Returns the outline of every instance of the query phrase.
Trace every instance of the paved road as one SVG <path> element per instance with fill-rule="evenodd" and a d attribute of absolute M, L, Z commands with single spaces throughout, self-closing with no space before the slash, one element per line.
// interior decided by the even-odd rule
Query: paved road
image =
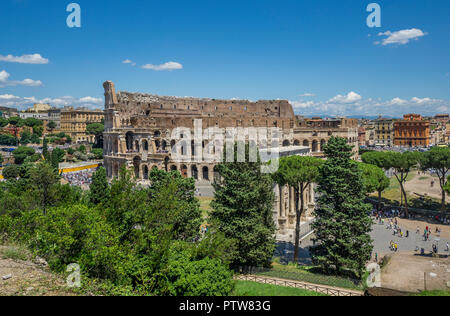
<path fill-rule="evenodd" d="M 381 254 L 391 253 L 389 248 L 391 240 L 398 244 L 398 251 L 405 252 L 415 251 L 417 246 L 419 249 L 424 248 L 426 253 L 431 252 L 433 243 L 436 241 L 438 242 L 438 249 L 439 253 L 446 254 L 450 254 L 450 253 L 445 251 L 446 242 L 450 242 L 450 240 L 438 237 L 435 234 L 431 235 L 429 241 L 425 242 L 423 238 L 423 231 L 420 232 L 420 234 L 416 234 L 416 231 L 409 231 L 409 238 L 401 238 L 396 235 L 394 237 L 392 230 L 386 228 L 388 221 L 385 220 L 385 225 L 381 225 L 377 224 L 373 225 L 373 229 L 371 236 L 374 241 L 374 252 Z M 404 228 L 400 227 L 405 233 L 406 233 Z"/>
<path fill-rule="evenodd" d="M 415 232 L 410 232 L 409 238 L 401 238 L 397 236 L 393 236 L 393 230 L 386 229 L 386 225 L 373 224 L 373 230 L 370 235 L 374 241 L 374 253 L 378 253 L 380 259 L 382 255 L 392 252 L 389 249 L 391 239 L 399 245 L 398 252 L 410 252 L 415 251 L 417 247 L 425 249 L 425 253 L 430 253 L 432 249 L 432 245 L 435 240 L 438 239 L 439 253 L 449 255 L 450 253 L 445 251 L 446 242 L 450 243 L 449 239 L 440 238 L 435 235 L 431 236 L 428 242 L 423 241 L 422 233 L 419 237 Z M 277 248 L 275 256 L 279 257 L 284 264 L 293 260 L 294 247 L 293 244 L 281 242 L 277 244 Z M 299 257 L 299 264 L 311 264 L 311 260 L 309 252 L 309 247 L 313 245 L 312 239 L 315 237 L 312 235 L 301 241 Z"/>
<path fill-rule="evenodd" d="M 214 197 L 214 190 L 212 186 L 209 182 L 199 181 L 197 182 L 196 183 L 196 189 L 198 189 L 199 195 L 199 196 L 206 197 Z"/>

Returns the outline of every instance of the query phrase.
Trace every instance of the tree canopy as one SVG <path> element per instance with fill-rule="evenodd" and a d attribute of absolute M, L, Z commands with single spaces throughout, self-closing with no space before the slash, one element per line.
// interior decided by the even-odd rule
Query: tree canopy
<path fill-rule="evenodd" d="M 275 250 L 275 227 L 273 216 L 274 195 L 272 185 L 273 181 L 270 176 L 261 172 L 261 162 L 248 162 L 249 152 L 248 144 L 245 149 L 246 162 L 237 162 L 237 144 L 234 153 L 234 162 L 223 162 L 216 167 L 221 177 L 213 185 L 215 189 L 214 199 L 211 205 L 213 209 L 210 215 L 211 221 L 220 232 L 224 233 L 225 237 L 236 241 L 236 249 L 232 254 L 232 267 L 256 267 L 260 266 L 269 267 Z"/>
<path fill-rule="evenodd" d="M 439 182 L 441 189 L 441 209 L 444 215 L 446 210 L 446 191 L 445 189 L 448 184 L 448 180 L 447 175 L 450 170 L 450 147 L 435 147 L 430 150 L 422 154 L 420 158 L 420 165 L 422 170 L 427 170 L 436 173 L 439 178 Z"/>
<path fill-rule="evenodd" d="M 275 182 L 282 186 L 287 185 L 294 188 L 295 195 L 296 217 L 295 242 L 294 251 L 294 262 L 298 262 L 300 230 L 300 223 L 305 207 L 304 194 L 309 185 L 317 182 L 319 178 L 319 169 L 324 161 L 313 157 L 291 156 L 289 157 L 284 157 L 280 159 L 278 170 L 272 176 Z"/>
<path fill-rule="evenodd" d="M 366 190 L 362 178 L 362 173 L 357 163 L 351 159 L 353 154 L 352 149 L 343 138 L 332 137 L 325 147 L 324 152 L 327 158 L 320 170 L 318 190 L 320 196 L 318 200 L 315 212 L 316 219 L 313 224 L 318 245 L 312 249 L 313 262 L 329 273 L 333 272 L 342 275 L 350 273 L 360 277 L 364 271 L 366 263 L 370 258 L 373 247 L 370 235 L 372 223 L 370 216 L 370 205 L 364 203 Z"/>
<path fill-rule="evenodd" d="M 28 156 L 31 156 L 35 154 L 35 150 L 32 148 L 31 147 L 21 146 L 14 150 L 12 154 L 15 160 L 15 164 L 19 165 L 23 163 Z"/>

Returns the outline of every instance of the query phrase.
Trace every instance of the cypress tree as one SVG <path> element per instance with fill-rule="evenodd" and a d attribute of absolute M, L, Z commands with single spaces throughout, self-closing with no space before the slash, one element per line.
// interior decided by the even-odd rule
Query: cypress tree
<path fill-rule="evenodd" d="M 313 262 L 323 269 L 327 273 L 335 273 L 341 275 L 350 275 L 361 277 L 365 269 L 365 265 L 370 258 L 373 247 L 370 234 L 372 222 L 370 216 L 371 205 L 364 203 L 365 195 L 365 189 L 362 178 L 362 173 L 356 162 L 352 160 L 352 148 L 347 144 L 345 139 L 332 137 L 325 147 L 325 152 L 327 159 L 321 168 L 318 190 L 320 197 L 317 204 L 315 213 L 316 219 L 313 225 L 318 243 L 318 246 L 312 249 Z"/>
<path fill-rule="evenodd" d="M 224 233 L 225 237 L 234 240 L 237 244 L 236 250 L 232 255 L 232 267 L 269 267 L 275 248 L 275 225 L 272 214 L 274 205 L 273 181 L 270 176 L 261 172 L 261 162 L 249 162 L 246 158 L 246 162 L 225 162 L 217 166 L 221 178 L 214 183 L 215 193 L 215 198 L 211 205 L 213 209 L 210 218 L 213 224 L 217 226 L 217 230 Z M 248 158 L 249 149 L 247 144 L 245 153 Z"/>
<path fill-rule="evenodd" d="M 107 179 L 106 170 L 104 167 L 100 167 L 92 176 L 92 182 L 90 185 L 90 203 L 97 205 L 106 202 L 108 198 L 109 194 L 109 185 Z"/>

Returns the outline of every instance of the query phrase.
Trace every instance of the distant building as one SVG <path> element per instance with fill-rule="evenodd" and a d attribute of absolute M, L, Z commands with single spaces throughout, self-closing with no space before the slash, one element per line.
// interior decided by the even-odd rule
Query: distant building
<path fill-rule="evenodd" d="M 392 146 L 393 146 L 394 142 L 394 120 L 392 119 L 385 118 L 379 117 L 375 122 L 375 145 Z"/>
<path fill-rule="evenodd" d="M 102 110 L 93 110 L 85 108 L 79 108 L 75 109 L 72 107 L 65 107 L 60 114 L 60 131 L 68 135 L 72 138 L 72 142 L 77 143 L 93 143 L 95 136 L 93 135 L 88 135 L 86 132 L 86 126 L 92 123 L 97 123 L 101 122 L 104 118 L 104 114 Z"/>
<path fill-rule="evenodd" d="M 19 115 L 21 119 L 33 118 L 47 121 L 49 117 L 48 112 L 51 108 L 52 107 L 48 104 L 34 104 L 32 108 L 28 108 L 27 110 L 21 111 Z"/>
<path fill-rule="evenodd" d="M 430 146 L 431 137 L 430 134 L 430 122 L 424 120 L 422 116 L 418 114 L 408 114 L 404 116 L 404 120 L 396 121 L 394 124 L 394 143 L 396 146 L 409 147 L 426 147 Z"/>
<path fill-rule="evenodd" d="M 368 145 L 366 139 L 366 132 L 365 128 L 361 126 L 358 130 L 358 140 L 359 146 L 366 146 Z"/>
<path fill-rule="evenodd" d="M 448 114 L 439 114 L 434 117 L 435 120 L 443 123 L 446 123 L 450 121 L 450 115 Z"/>
<path fill-rule="evenodd" d="M 19 116 L 18 115 L 18 110 L 14 108 L 4 107 L 0 106 L 0 117 L 8 118 L 13 117 Z"/>
<path fill-rule="evenodd" d="M 53 122 L 57 125 L 56 126 L 55 130 L 59 130 L 61 127 L 61 109 L 55 108 L 51 108 L 48 112 L 48 120 L 49 122 Z"/>
<path fill-rule="evenodd" d="M 356 160 L 358 157 L 358 150 L 359 146 L 358 141 L 358 122 L 356 119 L 344 118 L 323 119 L 319 117 L 314 117 L 309 119 L 305 118 L 297 121 L 297 126 L 293 130 L 293 134 L 294 140 L 292 145 L 297 146 L 303 146 L 310 147 L 313 156 L 322 158 L 325 157 L 323 150 L 325 145 L 326 145 L 331 137 L 341 137 L 347 140 L 347 143 L 353 147 L 354 157 Z"/>

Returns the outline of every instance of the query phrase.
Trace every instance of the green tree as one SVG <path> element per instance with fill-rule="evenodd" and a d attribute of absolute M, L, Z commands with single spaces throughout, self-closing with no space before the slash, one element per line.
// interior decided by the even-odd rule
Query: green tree
<path fill-rule="evenodd" d="M 99 160 L 103 159 L 103 149 L 101 148 L 94 148 L 94 150 L 93 148 L 91 152 L 94 156 L 95 154 L 95 159 Z"/>
<path fill-rule="evenodd" d="M 366 263 L 370 258 L 373 247 L 370 235 L 372 221 L 370 217 L 370 205 L 364 203 L 365 193 L 361 170 L 356 162 L 352 160 L 352 147 L 347 144 L 344 138 L 332 137 L 324 150 L 327 159 L 320 169 L 320 177 L 318 189 L 320 195 L 315 212 L 316 219 L 313 225 L 318 245 L 312 249 L 313 262 L 329 273 L 334 272 L 340 275 L 351 273 L 358 277 L 362 276 Z"/>
<path fill-rule="evenodd" d="M 96 205 L 101 204 L 105 204 L 109 196 L 109 186 L 107 178 L 106 169 L 100 166 L 92 176 L 92 182 L 90 185 L 90 195 L 89 193 L 90 202 Z"/>
<path fill-rule="evenodd" d="M 103 140 L 104 124 L 102 123 L 93 123 L 87 125 L 86 130 L 87 134 L 96 136 L 95 137 L 95 147 L 100 148 L 104 147 L 103 146 Z"/>
<path fill-rule="evenodd" d="M 28 130 L 24 130 L 26 131 L 23 131 L 20 139 L 20 144 L 25 145 L 29 144 L 31 141 L 31 134 Z"/>
<path fill-rule="evenodd" d="M 450 176 L 448 176 L 447 181 L 447 183 L 444 189 L 445 189 L 446 192 L 450 194 Z"/>
<path fill-rule="evenodd" d="M 0 117 L 0 128 L 4 128 L 5 127 L 9 124 L 8 120 L 2 117 Z"/>
<path fill-rule="evenodd" d="M 64 150 L 59 148 L 54 148 L 51 153 L 50 156 L 50 162 L 53 168 L 57 170 L 59 169 L 59 163 L 63 162 L 64 160 L 65 154 L 66 154 Z"/>
<path fill-rule="evenodd" d="M 3 168 L 5 169 L 2 170 L 2 174 L 5 179 L 8 180 L 14 180 L 18 178 L 19 176 L 19 167 L 16 165 L 9 165 Z"/>
<path fill-rule="evenodd" d="M 35 191 L 39 197 L 40 204 L 45 213 L 47 209 L 53 201 L 52 194 L 52 189 L 55 184 L 59 182 L 59 177 L 58 177 L 55 169 L 51 165 L 46 162 L 40 162 L 37 166 L 30 170 L 30 179 Z"/>
<path fill-rule="evenodd" d="M 19 117 L 10 117 L 8 120 L 9 124 L 10 124 L 15 127 L 22 127 L 24 124 L 24 120 Z"/>
<path fill-rule="evenodd" d="M 386 170 L 390 169 L 390 167 L 387 159 L 388 155 L 386 152 L 375 151 L 371 151 L 363 154 L 361 158 L 364 163 L 374 165 L 378 167 Z"/>
<path fill-rule="evenodd" d="M 450 170 L 450 148 L 448 147 L 443 148 L 439 147 L 433 147 L 430 151 L 426 152 L 421 155 L 420 164 L 422 170 L 428 170 L 436 173 L 439 178 L 439 181 L 441 189 L 441 208 L 443 215 L 445 215 L 446 209 L 446 192 L 445 188 L 448 184 L 447 174 Z"/>
<path fill-rule="evenodd" d="M 41 136 L 42 138 L 44 129 L 42 125 L 37 125 L 33 127 L 33 135 L 34 135 L 40 138 Z"/>
<path fill-rule="evenodd" d="M 50 156 L 49 158 L 48 147 L 48 140 L 49 139 L 45 138 L 43 140 L 43 150 L 42 154 L 45 160 L 49 160 Z"/>
<path fill-rule="evenodd" d="M 294 262 L 298 262 L 301 216 L 303 215 L 305 208 L 305 193 L 309 185 L 317 182 L 319 175 L 319 168 L 322 164 L 322 160 L 312 157 L 289 156 L 291 157 L 280 158 L 279 167 L 277 172 L 273 174 L 274 181 L 280 185 L 280 187 L 288 185 L 294 189 L 295 195 L 296 222 L 295 237 Z"/>
<path fill-rule="evenodd" d="M 174 184 L 176 189 L 175 196 L 179 202 L 182 211 L 174 218 L 174 227 L 175 235 L 178 240 L 183 240 L 188 241 L 196 239 L 199 234 L 200 227 L 203 221 L 199 203 L 195 196 L 195 180 L 192 178 L 184 178 L 178 171 L 168 172 L 153 167 L 149 175 L 150 185 L 148 189 L 149 198 L 151 199 L 162 191 L 163 188 L 169 186 L 170 184 Z"/>
<path fill-rule="evenodd" d="M 215 197 L 211 205 L 213 209 L 210 219 L 225 236 L 226 238 L 235 240 L 237 244 L 237 250 L 233 255 L 232 266 L 236 268 L 240 266 L 252 267 L 257 266 L 270 266 L 275 246 L 275 241 L 274 237 L 276 228 L 273 219 L 274 192 L 272 187 L 273 181 L 270 176 L 261 172 L 261 163 L 258 158 L 258 162 L 237 162 L 237 150 L 235 149 L 234 162 L 226 162 L 216 166 L 221 177 L 214 183 Z M 247 158 L 249 151 L 248 144 L 245 151 Z"/>
<path fill-rule="evenodd" d="M 52 133 L 53 131 L 57 126 L 55 122 L 54 121 L 50 121 L 47 126 L 48 130 L 49 129 Z"/>
<path fill-rule="evenodd" d="M 405 189 L 405 184 L 407 180 L 409 173 L 418 165 L 420 158 L 420 153 L 416 152 L 406 152 L 402 153 L 394 152 L 386 152 L 384 160 L 388 168 L 392 168 L 394 171 L 394 175 L 399 183 L 404 203 L 406 217 L 409 215 L 408 208 L 408 198 L 407 193 Z"/>
<path fill-rule="evenodd" d="M 40 120 L 35 118 L 25 118 L 27 119 L 23 120 L 23 124 L 26 126 L 33 128 L 37 126 L 43 126 L 43 121 Z"/>
<path fill-rule="evenodd" d="M 362 163 L 360 165 L 361 171 L 362 169 L 364 188 L 365 186 L 367 194 L 374 192 L 378 192 L 378 206 L 377 208 L 379 212 L 381 210 L 381 206 L 382 192 L 387 189 L 390 185 L 390 179 L 386 176 L 384 171 L 380 168 L 375 165 Z"/>
<path fill-rule="evenodd" d="M 17 149 L 12 152 L 12 154 L 15 160 L 15 164 L 19 165 L 23 163 L 26 158 L 35 154 L 35 150 L 33 148 L 29 147 L 21 146 L 23 147 L 18 147 Z"/>
<path fill-rule="evenodd" d="M 0 135 L 0 145 L 9 146 L 16 146 L 18 142 L 17 138 L 11 135 L 7 134 L 8 135 Z"/>
<path fill-rule="evenodd" d="M 32 134 L 30 138 L 30 143 L 35 144 L 40 144 L 40 137 L 38 135 L 34 134 Z"/>
<path fill-rule="evenodd" d="M 78 151 L 84 154 L 86 154 L 87 151 L 85 146 L 84 145 L 80 145 Z"/>

